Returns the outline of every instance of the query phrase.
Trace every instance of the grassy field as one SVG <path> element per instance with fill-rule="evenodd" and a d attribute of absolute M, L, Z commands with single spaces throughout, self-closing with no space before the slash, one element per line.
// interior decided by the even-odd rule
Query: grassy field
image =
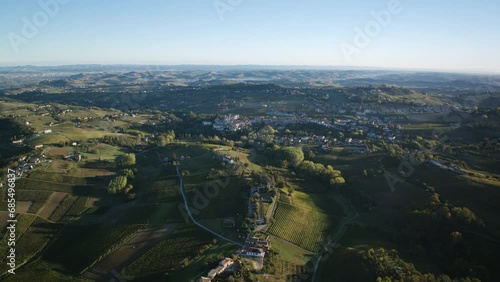
<path fill-rule="evenodd" d="M 119 224 L 148 224 L 152 216 L 156 209 L 156 204 L 146 204 L 144 205 L 136 205 L 126 211 L 124 215 L 119 218 L 118 223 Z"/>
<path fill-rule="evenodd" d="M 17 186 L 21 189 L 26 190 L 49 191 L 62 192 L 71 193 L 77 195 L 97 195 L 103 192 L 104 188 L 98 186 L 90 185 L 79 185 L 67 184 L 63 182 L 54 182 L 42 180 L 27 178 L 18 179 Z"/>
<path fill-rule="evenodd" d="M 176 203 L 158 203 L 154 212 L 150 215 L 149 223 L 153 225 L 162 225 L 168 223 L 180 222 L 184 220 L 183 219 L 180 211 Z"/>
<path fill-rule="evenodd" d="M 309 260 L 313 253 L 300 248 L 280 238 L 275 236 L 271 236 L 270 239 L 271 244 L 271 248 L 275 251 L 279 253 L 280 258 L 285 261 L 298 265 L 302 265 L 306 264 L 308 260 Z"/>
<path fill-rule="evenodd" d="M 193 181 L 191 177 L 187 177 L 184 179 L 186 190 L 186 195 L 188 199 L 188 205 L 195 208 L 199 211 L 193 216 L 197 219 L 209 219 L 229 217 L 244 217 L 248 212 L 246 194 L 241 190 L 242 184 L 241 179 L 237 177 L 223 178 L 221 185 L 217 186 L 220 189 L 211 188 L 207 188 L 207 182 L 203 183 Z M 188 183 L 197 183 L 197 185 L 188 185 Z"/>

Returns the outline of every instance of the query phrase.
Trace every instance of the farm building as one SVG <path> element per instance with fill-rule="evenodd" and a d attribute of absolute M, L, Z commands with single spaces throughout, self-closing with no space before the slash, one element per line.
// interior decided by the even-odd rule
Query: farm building
<path fill-rule="evenodd" d="M 236 226 L 234 218 L 228 218 L 224 219 L 223 223 L 223 227 L 226 228 L 234 228 Z"/>

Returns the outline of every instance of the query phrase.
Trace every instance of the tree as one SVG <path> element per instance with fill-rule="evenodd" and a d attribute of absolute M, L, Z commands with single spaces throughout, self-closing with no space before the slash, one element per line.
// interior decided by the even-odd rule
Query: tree
<path fill-rule="evenodd" d="M 304 154 L 301 148 L 299 147 L 285 147 L 277 151 L 278 158 L 280 159 L 281 165 L 285 164 L 289 164 L 295 167 L 302 163 L 304 160 Z"/>
<path fill-rule="evenodd" d="M 115 159 L 115 164 L 119 167 L 127 167 L 132 166 L 136 164 L 136 157 L 134 153 L 127 153 L 129 154 L 121 155 L 117 156 Z"/>
<path fill-rule="evenodd" d="M 124 176 L 117 176 L 111 180 L 108 185 L 108 192 L 112 194 L 116 194 L 121 191 L 124 190 L 127 185 L 127 178 Z"/>

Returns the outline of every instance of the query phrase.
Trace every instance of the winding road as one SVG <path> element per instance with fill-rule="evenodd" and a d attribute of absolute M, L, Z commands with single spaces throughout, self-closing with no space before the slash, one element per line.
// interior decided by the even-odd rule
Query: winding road
<path fill-rule="evenodd" d="M 185 209 L 189 217 L 194 224 L 214 235 L 226 241 L 236 245 L 242 248 L 244 247 L 244 245 L 228 238 L 223 236 L 223 235 L 217 233 L 204 226 L 195 220 L 191 213 L 190 208 L 189 210 L 187 198 L 184 191 L 183 179 L 179 171 L 178 166 L 176 166 L 176 171 L 178 176 L 180 180 L 180 190 L 184 201 Z"/>

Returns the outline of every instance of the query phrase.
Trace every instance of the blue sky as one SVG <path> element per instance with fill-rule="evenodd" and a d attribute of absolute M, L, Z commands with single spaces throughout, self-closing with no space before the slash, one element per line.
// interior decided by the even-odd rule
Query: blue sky
<path fill-rule="evenodd" d="M 48 65 L 96 63 L 103 64 L 218 64 L 360 66 L 395 68 L 441 69 L 464 71 L 500 71 L 500 1 L 476 0 L 314 0 L 239 0 L 209 0 L 23 0 L 0 0 L 0 65 Z M 386 10 L 391 1 L 400 2 L 401 13 L 391 14 L 389 25 L 381 26 L 371 13 Z M 366 34 L 365 27 L 370 22 L 380 26 L 365 46 L 355 45 L 356 28 Z M 40 3 L 60 3 L 56 1 L 69 3 L 57 5 L 59 10 L 49 16 Z M 23 33 L 27 22 L 37 28 L 37 32 Z M 345 46 L 355 47 L 357 51 L 348 58 Z M 218 13 L 214 7 L 217 2 L 220 8 L 231 6 L 230 10 Z"/>

